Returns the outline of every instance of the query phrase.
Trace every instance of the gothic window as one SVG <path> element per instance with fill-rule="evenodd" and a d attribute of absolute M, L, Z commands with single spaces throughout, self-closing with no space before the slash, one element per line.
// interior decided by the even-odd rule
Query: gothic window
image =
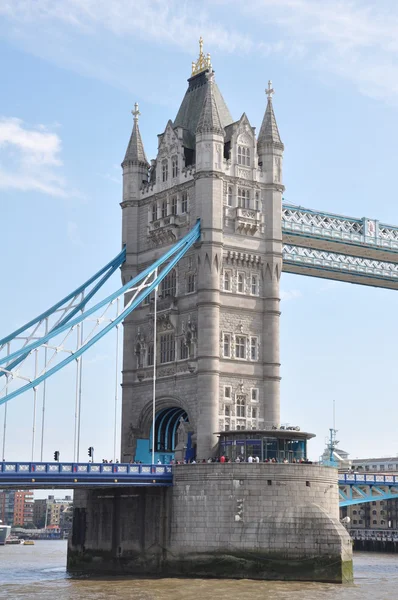
<path fill-rule="evenodd" d="M 231 386 L 224 386 L 224 398 L 231 399 L 232 391 Z"/>
<path fill-rule="evenodd" d="M 257 419 L 257 408 L 253 407 L 252 410 L 252 417 L 253 419 Z"/>
<path fill-rule="evenodd" d="M 187 294 L 195 292 L 195 274 L 188 274 L 187 283 Z"/>
<path fill-rule="evenodd" d="M 171 214 L 173 215 L 177 215 L 177 196 L 173 196 L 171 200 Z"/>
<path fill-rule="evenodd" d="M 226 423 L 224 429 L 226 431 L 230 431 L 230 424 L 228 423 Z"/>
<path fill-rule="evenodd" d="M 176 295 L 176 272 L 174 269 L 162 280 L 160 287 L 160 295 L 163 299 L 168 296 L 175 297 Z"/>
<path fill-rule="evenodd" d="M 147 365 L 149 366 L 153 366 L 154 360 L 154 348 L 153 344 L 150 344 L 148 347 L 147 361 Z"/>
<path fill-rule="evenodd" d="M 166 160 L 165 159 L 162 163 L 162 181 L 165 182 L 168 180 L 168 161 Z"/>
<path fill-rule="evenodd" d="M 244 289 L 245 279 L 244 273 L 240 272 L 238 274 L 238 279 L 237 292 L 242 294 L 244 293 Z"/>
<path fill-rule="evenodd" d="M 258 400 L 258 389 L 256 388 L 252 388 L 251 391 L 251 401 L 253 402 L 257 402 Z"/>
<path fill-rule="evenodd" d="M 137 343 L 136 347 L 135 352 L 137 359 L 137 368 L 141 368 L 143 366 L 142 362 L 143 358 L 143 354 L 140 343 Z"/>
<path fill-rule="evenodd" d="M 258 342 L 257 337 L 251 337 L 250 340 L 250 357 L 252 361 L 254 361 L 258 360 Z"/>
<path fill-rule="evenodd" d="M 238 207 L 250 209 L 250 191 L 244 188 L 238 188 Z"/>
<path fill-rule="evenodd" d="M 232 205 L 232 187 L 229 186 L 227 192 L 227 204 L 230 208 Z"/>
<path fill-rule="evenodd" d="M 239 417 L 244 418 L 246 414 L 246 407 L 245 396 L 243 395 L 238 395 L 236 401 L 236 416 Z"/>
<path fill-rule="evenodd" d="M 182 338 L 180 342 L 180 360 L 183 360 L 189 358 L 189 348 L 184 339 Z"/>
<path fill-rule="evenodd" d="M 251 278 L 251 294 L 254 295 L 258 295 L 258 276 L 256 275 L 252 275 Z"/>
<path fill-rule="evenodd" d="M 250 166 L 250 148 L 243 146 L 238 146 L 238 164 L 244 165 L 246 166 Z"/>
<path fill-rule="evenodd" d="M 156 221 L 157 219 L 157 204 L 156 202 L 152 204 L 152 221 Z"/>
<path fill-rule="evenodd" d="M 172 178 L 176 178 L 178 174 L 178 160 L 177 156 L 173 156 L 175 157 L 172 157 Z"/>
<path fill-rule="evenodd" d="M 162 364 L 174 361 L 175 359 L 175 350 L 174 333 L 168 333 L 160 336 L 160 363 Z"/>
<path fill-rule="evenodd" d="M 260 203 L 259 194 L 260 193 L 256 192 L 255 197 L 255 210 L 259 211 L 260 209 Z"/>
<path fill-rule="evenodd" d="M 231 276 L 229 271 L 224 271 L 224 291 L 231 291 Z"/>
<path fill-rule="evenodd" d="M 377 525 L 377 520 L 373 520 L 373 524 L 376 525 Z"/>
<path fill-rule="evenodd" d="M 245 354 L 245 350 L 246 340 L 244 336 L 235 336 L 235 357 L 237 358 L 244 359 L 246 358 Z"/>
<path fill-rule="evenodd" d="M 163 218 L 167 217 L 167 202 L 165 199 L 162 203 L 161 208 L 161 217 Z"/>
<path fill-rule="evenodd" d="M 377 515 L 377 511 L 375 510 L 373 510 L 372 513 L 373 515 Z"/>
<path fill-rule="evenodd" d="M 181 211 L 183 214 L 187 213 L 188 209 L 188 196 L 187 192 L 183 192 L 182 194 L 181 201 Z"/>
<path fill-rule="evenodd" d="M 229 358 L 231 355 L 231 336 L 228 334 L 224 334 L 223 339 L 223 356 L 227 358 Z"/>
<path fill-rule="evenodd" d="M 230 416 L 230 407 L 229 405 L 225 405 L 224 408 L 224 412 L 225 416 Z"/>

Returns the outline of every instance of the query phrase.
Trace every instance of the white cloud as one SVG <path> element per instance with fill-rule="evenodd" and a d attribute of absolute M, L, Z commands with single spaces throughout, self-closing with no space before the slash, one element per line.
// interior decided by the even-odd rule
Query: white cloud
<path fill-rule="evenodd" d="M 60 175 L 58 170 L 62 163 L 60 158 L 61 146 L 61 141 L 58 135 L 47 130 L 43 124 L 35 127 L 27 127 L 22 120 L 15 118 L 0 117 L 0 188 L 7 189 L 16 189 L 22 191 L 36 191 L 55 196 L 65 197 L 70 195 L 66 187 L 64 178 Z"/>
<path fill-rule="evenodd" d="M 278 55 L 295 64 L 301 62 L 305 68 L 313 68 L 322 79 L 333 75 L 351 82 L 365 95 L 397 102 L 398 96 L 398 4 L 383 0 L 376 3 L 368 0 L 251 0 L 245 3 L 222 0 L 203 0 L 200 4 L 185 0 L 134 0 L 64 0 L 58 3 L 51 0 L 15 0 L 0 3 L 0 13 L 10 26 L 4 29 L 4 35 L 11 38 L 28 51 L 84 74 L 136 91 L 135 84 L 127 79 L 125 66 L 136 56 L 137 42 L 149 42 L 155 46 L 176 48 L 194 58 L 193 50 L 200 35 L 205 38 L 205 49 L 232 54 Z M 135 69 L 140 69 L 140 81 L 145 89 L 146 70 L 138 59 Z M 86 46 L 82 48 L 82 39 Z"/>
<path fill-rule="evenodd" d="M 384 98 L 396 101 L 398 97 L 398 5 L 393 6 L 381 0 L 375 4 L 359 0 L 280 0 L 253 0 L 244 6 L 243 10 L 246 16 L 256 16 L 257 20 L 278 29 L 279 34 L 294 47 L 300 45 L 301 53 L 288 57 L 294 60 L 299 60 L 304 57 L 307 65 L 311 66 L 324 76 L 331 73 L 348 80 L 359 88 L 361 93 L 377 98 Z"/>
<path fill-rule="evenodd" d="M 281 299 L 283 302 L 288 301 L 294 300 L 302 297 L 302 294 L 300 290 L 294 289 L 290 289 L 292 290 L 281 290 L 280 293 Z"/>

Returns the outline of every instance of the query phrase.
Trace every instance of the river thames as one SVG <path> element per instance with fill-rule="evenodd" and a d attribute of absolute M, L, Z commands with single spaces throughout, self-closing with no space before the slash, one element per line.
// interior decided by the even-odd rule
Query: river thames
<path fill-rule="evenodd" d="M 266 582 L 244 580 L 162 579 L 155 580 L 122 578 L 106 578 L 100 579 L 70 578 L 65 570 L 67 541 L 36 541 L 34 546 L 8 546 L 0 547 L 0 599 L 15 600 L 29 599 L 40 600 L 196 600 L 219 600 L 269 598 L 273 600 L 285 600 L 293 598 L 297 600 L 392 600 L 398 597 L 398 554 L 355 553 L 354 560 L 355 583 L 351 585 L 336 585 L 313 583 Z"/>

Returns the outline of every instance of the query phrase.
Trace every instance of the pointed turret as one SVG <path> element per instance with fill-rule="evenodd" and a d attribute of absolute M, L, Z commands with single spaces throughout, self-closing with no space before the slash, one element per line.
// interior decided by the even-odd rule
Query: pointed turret
<path fill-rule="evenodd" d="M 130 140 L 126 152 L 122 165 L 123 168 L 127 163 L 140 164 L 144 165 L 149 168 L 149 164 L 146 157 L 143 144 L 140 133 L 138 123 L 138 118 L 141 113 L 139 112 L 137 103 L 135 103 L 134 108 L 132 112 L 134 119 L 133 129 L 131 135 Z"/>
<path fill-rule="evenodd" d="M 274 92 L 271 81 L 268 81 L 268 88 L 265 90 L 268 98 L 267 105 L 258 138 L 259 155 L 262 151 L 267 144 L 272 144 L 283 150 L 284 148 L 280 136 L 273 108 L 272 99 Z"/>
<path fill-rule="evenodd" d="M 211 68 L 207 74 L 208 83 L 202 109 L 197 126 L 196 133 L 214 133 L 224 135 L 224 130 L 222 126 L 214 92 L 214 73 Z"/>

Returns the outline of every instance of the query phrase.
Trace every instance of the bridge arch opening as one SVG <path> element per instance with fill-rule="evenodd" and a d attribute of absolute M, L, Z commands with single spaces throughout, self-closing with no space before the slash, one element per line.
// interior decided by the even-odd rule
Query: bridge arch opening
<path fill-rule="evenodd" d="M 185 409 L 180 406 L 170 405 L 161 407 L 157 410 L 155 418 L 155 435 L 153 435 L 152 418 L 152 413 L 146 415 L 147 426 L 149 430 L 149 437 L 145 439 L 138 439 L 137 442 L 135 460 L 145 463 L 150 463 L 152 460 L 152 448 L 154 443 L 155 464 L 159 461 L 163 464 L 168 464 L 175 458 L 179 460 L 192 458 L 194 454 L 194 450 L 192 446 L 192 435 L 189 429 L 189 418 Z M 183 436 L 179 430 L 181 422 L 186 424 L 183 428 Z"/>

